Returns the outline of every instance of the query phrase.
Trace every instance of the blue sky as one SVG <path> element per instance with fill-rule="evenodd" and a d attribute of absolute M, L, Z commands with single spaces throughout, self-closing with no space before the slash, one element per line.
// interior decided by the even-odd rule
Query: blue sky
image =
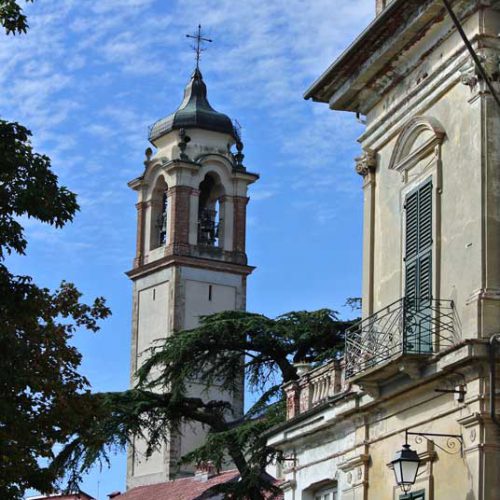
<path fill-rule="evenodd" d="M 242 123 L 247 169 L 260 173 L 262 179 L 251 187 L 248 215 L 248 262 L 258 267 L 248 282 L 248 310 L 274 315 L 295 309 L 341 308 L 347 297 L 361 295 L 361 179 L 355 174 L 353 158 L 360 153 L 356 138 L 363 129 L 352 115 L 330 111 L 326 105 L 303 101 L 302 93 L 369 22 L 374 14 L 374 0 L 278 0 L 266 2 L 262 0 L 59 0 L 55 2 L 38 2 L 26 8 L 31 28 L 27 36 L 0 37 L 0 110 L 2 118 L 21 122 L 33 131 L 35 149 L 49 155 L 62 183 L 77 193 L 81 209 L 74 223 L 59 231 L 28 220 L 23 220 L 30 242 L 27 257 L 9 260 L 14 272 L 33 275 L 39 284 L 54 288 L 64 279 L 76 283 L 88 300 L 97 295 L 105 295 L 114 314 L 96 335 L 81 331 L 74 340 L 85 357 L 82 368 L 96 390 L 122 390 L 128 387 L 131 304 L 131 285 L 124 272 L 130 268 L 135 248 L 135 194 L 125 184 L 142 172 L 148 126 L 177 108 L 194 65 L 193 55 L 186 37 L 200 22 L 207 36 L 215 40 L 203 55 L 201 66 L 212 106 Z M 82 489 L 103 500 L 110 491 L 124 489 L 125 467 L 123 456 L 117 456 L 110 470 L 96 471 L 87 478 Z"/>

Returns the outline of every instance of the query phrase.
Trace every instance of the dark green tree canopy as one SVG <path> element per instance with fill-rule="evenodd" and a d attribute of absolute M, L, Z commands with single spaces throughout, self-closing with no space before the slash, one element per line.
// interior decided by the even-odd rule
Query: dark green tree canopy
<path fill-rule="evenodd" d="M 7 34 L 16 34 L 26 33 L 28 28 L 27 19 L 23 13 L 22 8 L 19 4 L 18 0 L 0 0 L 0 24 L 4 29 Z M 34 0 L 26 0 L 26 2 L 31 2 Z"/>
<path fill-rule="evenodd" d="M 298 378 L 296 363 L 306 361 L 317 365 L 338 357 L 343 347 L 343 331 L 351 322 L 340 321 L 335 311 L 324 309 L 312 312 L 293 312 L 274 319 L 258 314 L 236 311 L 228 311 L 201 318 L 200 326 L 192 330 L 179 332 L 161 341 L 148 351 L 148 357 L 137 373 L 137 384 L 134 389 L 120 393 L 89 395 L 96 414 L 64 449 L 54 462 L 54 467 L 71 472 L 73 481 L 78 482 L 79 478 L 95 461 L 106 460 L 111 449 L 131 443 L 134 436 L 140 436 L 149 443 L 148 453 L 152 453 L 168 436 L 169 430 L 178 428 L 181 423 L 195 421 L 203 424 L 209 431 L 205 444 L 185 457 L 184 461 L 195 462 L 211 461 L 219 468 L 230 459 L 241 473 L 241 480 L 218 488 L 232 498 L 262 499 L 264 491 L 277 491 L 265 473 L 265 468 L 277 455 L 266 444 L 265 431 L 284 420 L 284 403 L 281 384 Z M 207 390 L 215 381 L 230 391 L 240 390 L 242 369 L 245 373 L 247 391 L 260 396 L 243 418 L 236 420 L 228 403 L 224 401 L 192 398 L 188 395 L 187 384 L 191 380 L 203 381 Z"/>
<path fill-rule="evenodd" d="M 34 152 L 30 140 L 31 132 L 21 125 L 0 119 L 0 386 L 0 499 L 22 499 L 27 488 L 34 488 L 45 493 L 51 491 L 58 478 L 54 468 L 49 467 L 55 444 L 66 442 L 76 429 L 80 428 L 87 408 L 81 405 L 89 388 L 87 380 L 77 372 L 82 357 L 70 341 L 78 326 L 93 331 L 98 331 L 98 321 L 110 314 L 103 299 L 98 297 L 90 306 L 80 302 L 81 294 L 72 284 L 63 282 L 59 289 L 54 292 L 36 285 L 29 276 L 15 276 L 9 270 L 5 259 L 10 253 L 24 254 L 28 243 L 21 222 L 23 217 L 33 218 L 56 227 L 61 227 L 72 220 L 78 208 L 75 194 L 59 184 L 48 157 Z M 8 34 L 24 33 L 27 29 L 27 21 L 18 2 L 11 0 L 0 0 L 0 23 Z"/>

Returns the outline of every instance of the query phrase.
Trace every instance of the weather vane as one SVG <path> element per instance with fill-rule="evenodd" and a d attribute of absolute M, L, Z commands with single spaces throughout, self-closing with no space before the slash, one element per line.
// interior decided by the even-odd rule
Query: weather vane
<path fill-rule="evenodd" d="M 191 38 L 196 40 L 196 44 L 191 46 L 192 47 L 196 54 L 196 69 L 200 69 L 199 68 L 200 53 L 207 49 L 202 48 L 202 43 L 205 42 L 212 42 L 213 40 L 206 38 L 202 37 L 201 25 L 198 25 L 198 30 L 196 35 L 192 35 L 186 34 L 186 37 Z"/>

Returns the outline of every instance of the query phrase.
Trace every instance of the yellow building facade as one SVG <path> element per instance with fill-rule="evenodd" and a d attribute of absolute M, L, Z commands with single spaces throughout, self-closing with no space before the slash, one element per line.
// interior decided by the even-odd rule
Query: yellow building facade
<path fill-rule="evenodd" d="M 376 19 L 306 92 L 306 98 L 328 104 L 333 111 L 350 111 L 367 122 L 355 168 L 362 177 L 364 196 L 362 321 L 347 333 L 344 360 L 304 372 L 299 382 L 287 385 L 288 421 L 269 435 L 269 444 L 283 451 L 284 499 L 336 500 L 435 499 L 491 500 L 500 498 L 500 414 L 497 341 L 500 330 L 500 98 L 500 1 L 490 0 L 378 0 Z M 397 484 L 391 462 L 406 440 L 421 460 L 415 484 L 405 494 Z"/>

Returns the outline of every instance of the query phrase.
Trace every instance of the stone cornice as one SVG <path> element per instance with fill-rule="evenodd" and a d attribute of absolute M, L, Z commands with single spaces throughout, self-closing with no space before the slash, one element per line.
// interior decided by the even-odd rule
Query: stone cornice
<path fill-rule="evenodd" d="M 165 172 L 167 172 L 179 169 L 186 169 L 191 170 L 198 171 L 201 166 L 201 164 L 197 162 L 188 160 L 173 159 L 162 163 L 162 167 L 163 167 Z"/>
<path fill-rule="evenodd" d="M 242 171 L 233 169 L 233 177 L 237 179 L 240 179 L 250 184 L 254 182 L 260 178 L 259 174 L 246 171 Z"/>
<path fill-rule="evenodd" d="M 460 70 L 468 61 L 465 47 L 460 47 L 430 73 L 419 85 L 415 87 L 407 94 L 394 101 L 385 111 L 369 122 L 366 129 L 357 140 L 365 146 L 377 151 L 390 141 L 399 132 L 401 124 L 409 116 L 424 115 L 429 107 L 441 96 L 445 94 L 461 81 Z"/>
<path fill-rule="evenodd" d="M 132 189 L 136 191 L 138 191 L 140 188 L 142 184 L 143 178 L 143 176 L 140 176 L 128 182 L 127 185 Z"/>
<path fill-rule="evenodd" d="M 363 32 L 351 45 L 304 94 L 305 99 L 311 98 L 316 101 L 328 103 L 332 109 L 354 111 L 359 111 L 356 97 L 360 88 L 377 76 L 380 71 L 402 50 L 413 40 L 421 36 L 421 30 L 427 28 L 431 21 L 443 12 L 443 4 L 438 0 L 394 0 Z"/>
<path fill-rule="evenodd" d="M 161 269 L 176 266 L 181 266 L 206 269 L 221 272 L 246 276 L 252 273 L 255 267 L 251 266 L 235 264 L 227 262 L 199 258 L 186 256 L 169 255 L 126 272 L 126 275 L 133 280 L 144 277 Z"/>
<path fill-rule="evenodd" d="M 356 467 L 362 466 L 368 463 L 371 457 L 367 454 L 361 454 L 339 464 L 338 467 L 341 471 L 346 472 Z"/>

